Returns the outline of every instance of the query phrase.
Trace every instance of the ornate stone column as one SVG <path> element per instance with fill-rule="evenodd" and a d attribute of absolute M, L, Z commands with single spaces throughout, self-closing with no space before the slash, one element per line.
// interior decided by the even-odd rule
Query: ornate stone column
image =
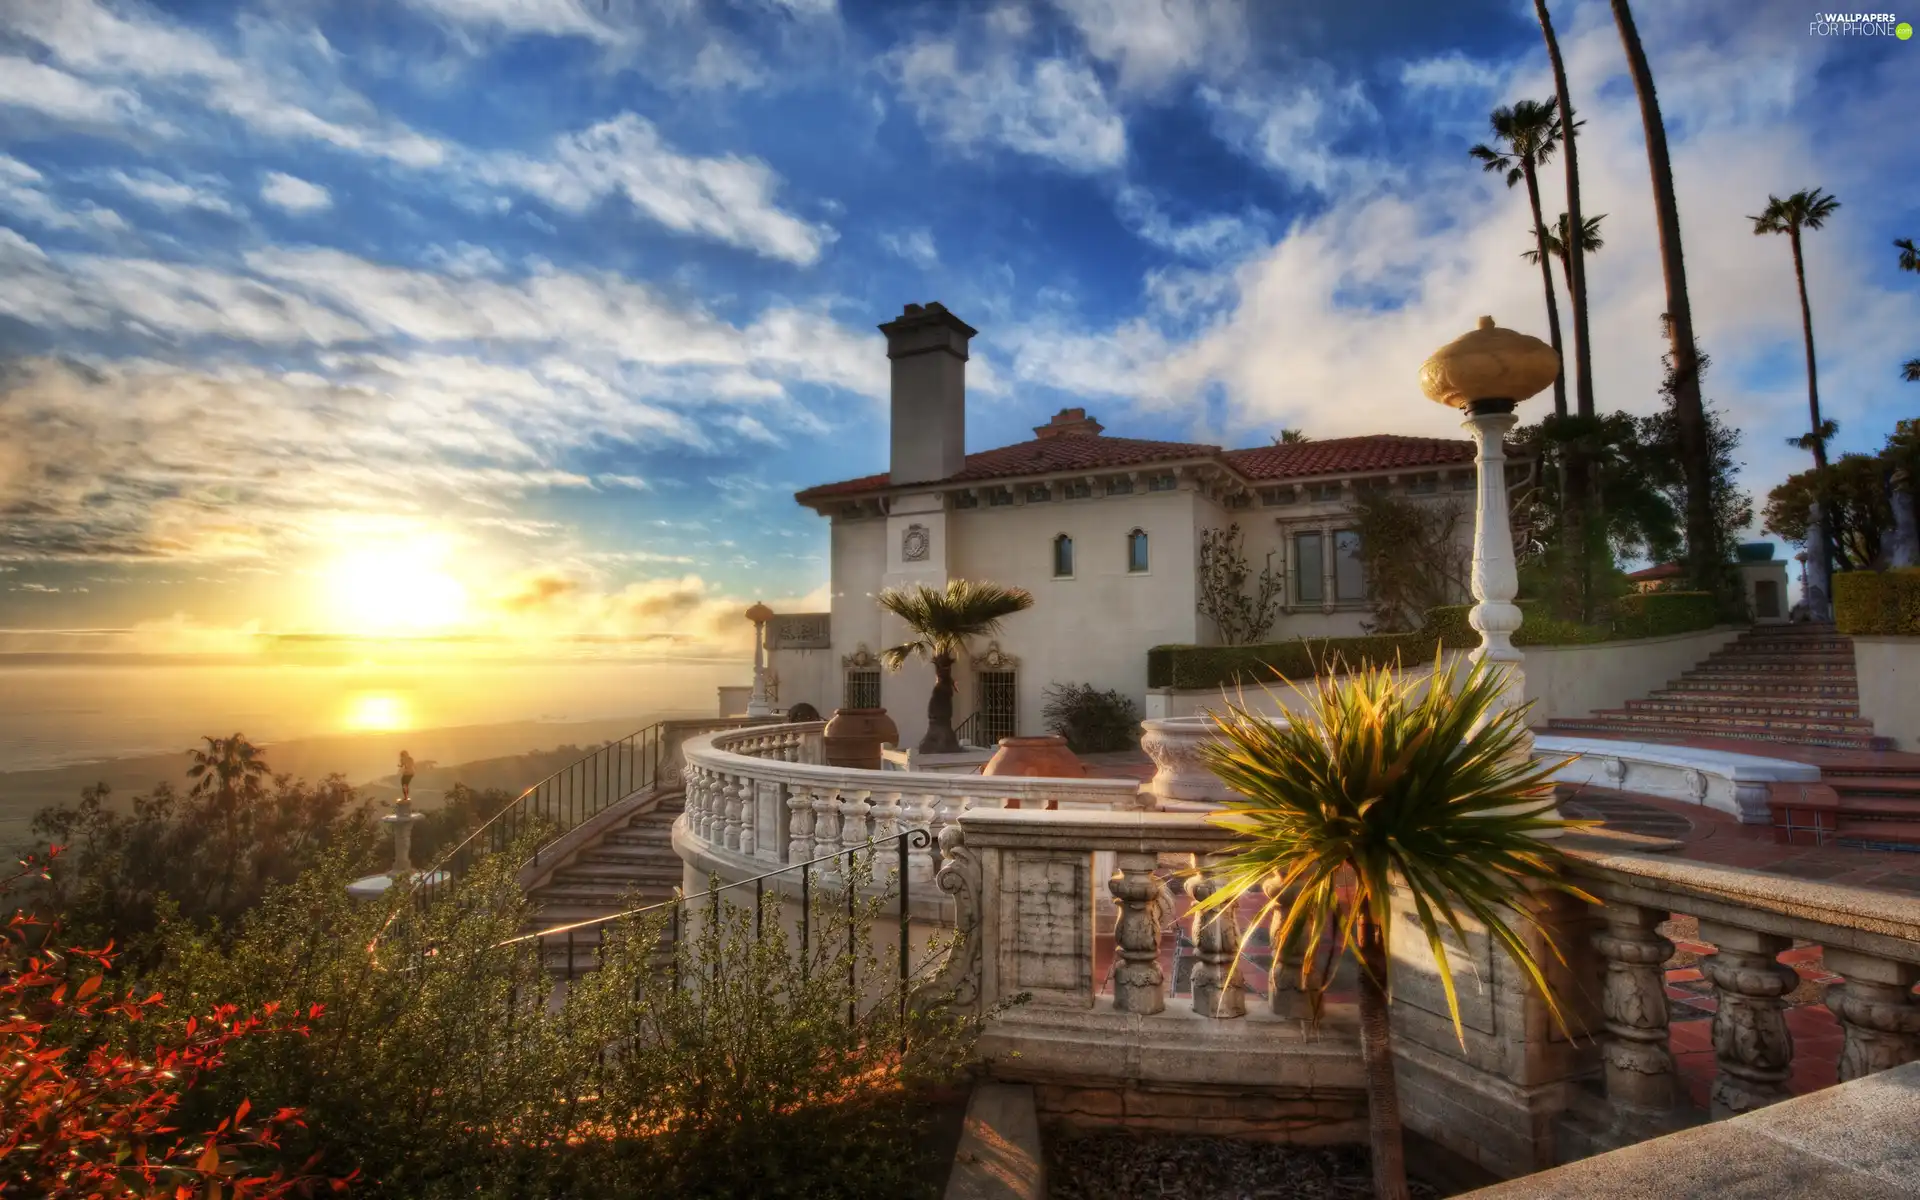
<path fill-rule="evenodd" d="M 1674 944 L 1655 930 L 1668 914 L 1636 905 L 1610 903 L 1602 910 L 1608 927 L 1593 937 L 1593 943 L 1605 960 L 1607 970 L 1601 999 L 1607 1029 L 1602 1050 L 1608 1099 L 1616 1109 L 1655 1115 L 1671 1110 L 1676 1098 L 1675 1064 L 1668 1046 L 1670 1012 L 1662 965 L 1674 954 Z"/>
<path fill-rule="evenodd" d="M 1271 953 L 1268 995 L 1270 1011 L 1276 1016 L 1301 1021 L 1314 1021 L 1320 1016 L 1325 969 L 1317 948 L 1307 944 L 1305 925 L 1297 926 L 1284 945 L 1279 935 L 1291 903 L 1290 895 L 1286 904 L 1277 907 L 1269 919 L 1269 938 Z M 1277 879 L 1270 879 L 1262 884 L 1263 894 L 1271 901 L 1281 896 Z"/>
<path fill-rule="evenodd" d="M 1118 905 L 1114 931 L 1117 957 L 1113 986 L 1115 1011 L 1152 1015 L 1165 1010 L 1165 978 L 1159 960 L 1159 898 L 1163 886 L 1152 876 L 1158 856 L 1151 853 L 1120 853 L 1116 855 L 1117 870 L 1107 884 Z"/>
<path fill-rule="evenodd" d="M 1700 937 L 1718 948 L 1718 953 L 1701 961 L 1702 974 L 1715 985 L 1718 1005 L 1710 1029 L 1719 1069 L 1710 1096 L 1714 1120 L 1737 1115 L 1787 1098 L 1794 1044 L 1784 1017 L 1782 998 L 1799 984 L 1796 972 L 1776 960 L 1779 953 L 1791 947 L 1791 939 L 1701 920 Z"/>
<path fill-rule="evenodd" d="M 773 709 L 769 693 L 765 646 L 765 624 L 776 614 L 763 603 L 757 603 L 744 614 L 754 625 L 754 655 L 753 688 L 746 710 L 747 717 L 763 717 L 772 715 Z"/>
<path fill-rule="evenodd" d="M 1844 985 L 1829 987 L 1825 1002 L 1840 1020 L 1846 1036 L 1838 1066 L 1840 1083 L 1920 1059 L 1920 1006 L 1915 1003 L 1911 988 L 1920 980 L 1920 966 L 1829 948 L 1823 952 L 1824 966 L 1844 977 Z"/>
<path fill-rule="evenodd" d="M 1204 915 L 1195 914 L 1193 935 L 1199 960 L 1194 967 L 1191 978 L 1192 1009 L 1199 1015 L 1221 1019 L 1243 1017 L 1246 1012 L 1245 989 L 1235 965 L 1240 939 L 1237 913 L 1231 905 Z M 1195 855 L 1196 874 L 1188 879 L 1185 890 L 1196 905 L 1218 892 L 1220 883 L 1214 870 L 1217 860 Z"/>
<path fill-rule="evenodd" d="M 787 801 L 789 813 L 789 837 L 786 860 L 790 863 L 802 863 L 811 858 L 813 851 L 812 838 L 814 793 L 810 789 L 796 788 L 791 791 Z"/>

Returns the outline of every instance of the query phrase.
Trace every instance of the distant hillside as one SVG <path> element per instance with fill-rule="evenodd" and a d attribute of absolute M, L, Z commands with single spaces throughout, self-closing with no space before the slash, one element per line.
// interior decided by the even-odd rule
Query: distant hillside
<path fill-rule="evenodd" d="M 412 793 L 422 808 L 433 808 L 456 781 L 477 789 L 521 790 L 589 753 L 592 748 L 631 733 L 662 718 L 644 715 L 614 720 L 571 723 L 526 722 L 392 733 L 314 737 L 265 745 L 263 754 L 272 771 L 314 781 L 339 772 L 375 802 L 390 801 L 398 795 L 397 761 L 400 750 L 411 752 L 418 765 Z M 164 781 L 184 789 L 188 760 L 185 747 L 178 753 L 145 756 L 36 771 L 0 772 L 0 846 L 12 846 L 26 839 L 33 814 L 46 806 L 77 800 L 84 788 L 104 781 L 122 803 Z"/>

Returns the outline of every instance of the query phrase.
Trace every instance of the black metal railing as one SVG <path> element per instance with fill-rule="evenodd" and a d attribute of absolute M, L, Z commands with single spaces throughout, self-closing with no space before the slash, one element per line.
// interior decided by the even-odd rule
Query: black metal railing
<path fill-rule="evenodd" d="M 883 846 L 893 843 L 898 894 L 897 908 L 899 993 L 903 1034 L 912 968 L 910 950 L 911 892 L 910 851 L 933 846 L 933 835 L 928 827 L 914 827 L 884 838 L 870 839 L 862 846 L 823 855 L 687 896 L 677 890 L 673 898 L 641 907 L 523 934 L 499 943 L 496 949 L 532 944 L 536 960 L 545 966 L 556 949 L 565 956 L 561 973 L 569 983 L 578 975 L 582 935 L 592 931 L 592 955 L 597 965 L 606 945 L 602 932 L 615 923 L 644 917 L 670 908 L 667 937 L 670 943 L 679 942 L 688 905 L 703 903 L 715 914 L 723 894 L 739 889 L 753 888 L 755 938 L 760 937 L 768 881 L 799 872 L 799 953 L 803 979 L 811 964 L 815 874 L 829 864 L 846 863 L 838 878 L 846 902 L 849 1000 L 848 1022 L 857 1020 L 856 990 L 858 881 L 862 878 L 860 859 L 865 858 L 870 870 Z M 674 971 L 678 971 L 679 955 L 674 954 Z"/>
<path fill-rule="evenodd" d="M 973 739 L 976 735 L 980 713 L 976 711 L 955 726 L 955 733 L 958 740 L 964 745 L 975 745 Z"/>

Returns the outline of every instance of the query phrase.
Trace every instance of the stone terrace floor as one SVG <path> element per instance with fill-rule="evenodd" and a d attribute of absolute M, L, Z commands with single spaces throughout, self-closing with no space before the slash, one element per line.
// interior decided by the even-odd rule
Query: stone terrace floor
<path fill-rule="evenodd" d="M 1920 853 L 1864 851 L 1834 846 L 1799 846 L 1776 844 L 1771 826 L 1746 825 L 1716 810 L 1644 795 L 1587 787 L 1562 788 L 1563 811 L 1567 816 L 1602 820 L 1607 828 L 1679 841 L 1677 855 L 1696 861 L 1786 875 L 1816 881 L 1920 895 Z M 1665 974 L 1671 1006 L 1671 1049 L 1694 1104 L 1705 1110 L 1716 1067 L 1709 1029 L 1717 1000 L 1696 964 L 1716 948 L 1699 941 L 1695 920 L 1682 917 L 1663 924 L 1662 932 L 1675 942 L 1676 952 Z M 1779 956 L 1801 976 L 1801 984 L 1788 997 L 1787 1023 L 1796 1044 L 1791 1089 L 1798 1095 L 1835 1084 L 1842 1036 L 1836 1017 L 1823 1004 L 1826 986 L 1837 978 L 1823 970 L 1819 946 L 1796 946 Z M 1751 743 L 1688 739 L 1688 744 L 1830 765 L 1866 760 L 1873 764 L 1920 765 L 1920 755 L 1767 745 L 1763 750 Z M 1149 780 L 1155 767 L 1142 753 L 1133 751 L 1081 756 L 1092 776 Z M 1169 937 L 1163 965 L 1183 995 L 1185 972 L 1176 960 L 1175 938 Z M 1111 962 L 1111 936 L 1105 933 L 1096 939 L 1096 972 L 1104 978 Z M 1249 985 L 1264 988 L 1264 972 L 1249 970 Z M 1336 982 L 1330 1001 L 1351 1000 Z M 1177 898 L 1175 922 L 1185 915 L 1185 897 Z"/>

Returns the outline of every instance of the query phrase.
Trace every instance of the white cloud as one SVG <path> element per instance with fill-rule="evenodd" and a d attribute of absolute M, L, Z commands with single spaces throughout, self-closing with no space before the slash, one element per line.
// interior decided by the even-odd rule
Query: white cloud
<path fill-rule="evenodd" d="M 510 34 L 536 34 L 585 37 L 596 41 L 611 42 L 621 40 L 618 30 L 595 17 L 580 0 L 408 0 L 413 6 L 458 24 L 497 29 Z"/>
<path fill-rule="evenodd" d="M 1235 261 L 1268 245 L 1260 214 L 1251 213 L 1241 216 L 1219 214 L 1203 217 L 1189 224 L 1179 226 L 1168 217 L 1148 190 L 1134 185 L 1124 185 L 1116 196 L 1116 210 L 1122 221 L 1143 240 L 1185 258 L 1206 262 Z"/>
<path fill-rule="evenodd" d="M 1491 64 L 1471 58 L 1458 51 L 1404 63 L 1399 74 L 1402 87 L 1415 91 L 1463 92 L 1482 94 L 1493 92 L 1503 81 L 1502 73 Z"/>
<path fill-rule="evenodd" d="M 923 270 L 929 270 L 938 265 L 939 257 L 935 242 L 930 230 L 923 227 L 895 233 L 885 233 L 880 236 L 881 245 L 890 253 Z"/>
<path fill-rule="evenodd" d="M 1116 66 L 1122 88 L 1158 89 L 1178 77 L 1199 71 L 1216 77 L 1230 77 L 1244 61 L 1249 43 L 1243 0 L 1052 0 L 1079 31 L 1093 57 Z"/>
<path fill-rule="evenodd" d="M 93 83 L 41 63 L 17 56 L 0 56 L 0 104 L 29 109 L 63 122 L 85 125 L 117 125 L 131 122 L 142 114 L 142 105 L 133 93 L 123 88 Z"/>
<path fill-rule="evenodd" d="M 175 178 L 151 169 L 131 173 L 116 169 L 107 173 L 107 178 L 127 193 L 155 207 L 170 211 L 194 209 L 231 216 L 241 215 L 239 210 L 218 191 L 224 182 L 211 177 L 202 177 L 192 182 Z"/>
<path fill-rule="evenodd" d="M 36 169 L 16 158 L 0 153 L 0 209 L 14 213 L 19 218 L 46 228 L 108 234 L 125 232 L 128 226 L 118 213 L 85 200 L 76 204 L 58 201 L 47 188 L 45 177 Z M 0 259 L 7 254 L 6 248 L 0 245 Z"/>
<path fill-rule="evenodd" d="M 1244 84 L 1229 88 L 1203 87 L 1199 94 L 1212 111 L 1217 132 L 1224 140 L 1301 188 L 1322 193 L 1379 183 L 1397 174 L 1397 168 L 1379 159 L 1339 149 L 1337 140 L 1355 126 L 1375 120 L 1378 115 L 1359 81 L 1336 82 L 1324 77 Z"/>
<path fill-rule="evenodd" d="M 262 200 L 290 213 L 305 214 L 326 209 L 332 206 L 331 192 L 323 186 L 280 172 L 269 172 L 265 177 L 259 193 Z"/>
<path fill-rule="evenodd" d="M 478 176 L 488 182 L 527 191 L 562 209 L 577 213 L 611 195 L 622 195 L 641 213 L 673 230 L 700 235 L 800 265 L 812 265 L 835 235 L 831 229 L 805 221 L 776 206 L 777 176 L 764 162 L 735 156 L 699 157 L 682 154 L 665 143 L 649 120 L 627 112 L 581 132 L 561 137 L 547 159 L 503 154 L 482 159 L 475 168 Z"/>
<path fill-rule="evenodd" d="M 487 247 L 466 242 L 460 242 L 451 247 L 436 246 L 428 248 L 423 257 L 428 264 L 449 275 L 459 278 L 472 278 L 504 274 L 507 266 L 494 251 Z"/>
<path fill-rule="evenodd" d="M 1113 107 L 1098 77 L 1083 63 L 1052 57 L 1029 62 L 1006 47 L 989 47 L 978 62 L 964 62 L 956 39 L 927 37 L 915 41 L 890 56 L 889 65 L 902 96 L 932 135 L 968 152 L 994 146 L 1048 160 L 1075 172 L 1092 173 L 1114 169 L 1126 160 L 1127 144 L 1124 122 Z"/>

